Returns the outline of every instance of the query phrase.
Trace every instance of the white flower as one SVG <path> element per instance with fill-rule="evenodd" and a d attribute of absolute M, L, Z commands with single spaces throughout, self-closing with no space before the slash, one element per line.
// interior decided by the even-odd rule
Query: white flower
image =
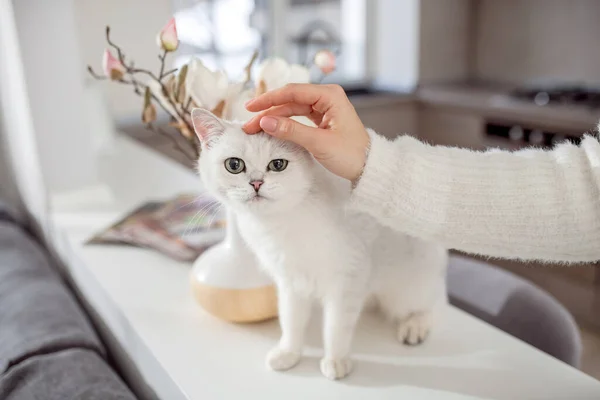
<path fill-rule="evenodd" d="M 187 94 L 192 98 L 196 105 L 211 111 L 215 109 L 220 102 L 226 99 L 229 93 L 229 79 L 224 71 L 212 71 L 204 66 L 201 60 L 194 58 L 188 63 L 188 70 L 185 84 Z"/>
<path fill-rule="evenodd" d="M 279 88 L 289 83 L 310 83 L 310 74 L 307 68 L 298 64 L 290 64 L 286 61 L 277 57 L 272 57 L 264 60 L 259 66 L 255 81 L 256 87 L 268 91 Z"/>
<path fill-rule="evenodd" d="M 223 119 L 231 121 L 238 121 L 245 122 L 249 120 L 255 113 L 248 111 L 245 107 L 245 103 L 249 100 L 254 97 L 254 90 L 243 90 L 243 82 L 229 85 L 228 93 L 225 104 L 225 110 L 224 108 Z"/>

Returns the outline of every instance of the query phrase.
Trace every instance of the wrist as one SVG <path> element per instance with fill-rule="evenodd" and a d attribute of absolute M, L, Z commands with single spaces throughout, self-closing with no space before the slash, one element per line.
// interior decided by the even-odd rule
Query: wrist
<path fill-rule="evenodd" d="M 352 188 L 355 188 L 359 181 L 362 176 L 368 157 L 370 151 L 371 143 L 370 136 L 365 129 L 364 139 L 361 144 L 358 148 L 356 154 L 357 154 L 356 161 L 356 165 L 353 173 L 350 178 L 352 184 Z"/>

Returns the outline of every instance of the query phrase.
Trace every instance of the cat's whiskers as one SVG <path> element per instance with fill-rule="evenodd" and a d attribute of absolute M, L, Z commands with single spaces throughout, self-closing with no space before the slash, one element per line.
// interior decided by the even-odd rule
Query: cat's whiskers
<path fill-rule="evenodd" d="M 194 215 L 188 222 L 186 227 L 182 235 L 182 237 L 186 237 L 189 233 L 188 232 L 190 229 L 194 220 L 202 211 L 202 210 L 198 211 L 194 214 Z"/>
<path fill-rule="evenodd" d="M 193 228 L 194 223 L 197 219 L 201 219 L 208 215 L 209 213 L 213 213 L 213 207 L 220 207 L 220 203 L 215 200 L 210 202 L 205 205 L 197 212 L 194 215 L 188 222 L 188 224 L 183 234 L 184 237 L 188 235 L 193 234 L 196 232 Z"/>
<path fill-rule="evenodd" d="M 190 205 L 202 200 L 207 199 L 210 201 L 206 203 L 210 205 L 216 201 L 213 197 L 206 193 L 202 193 L 197 196 L 194 196 L 193 200 L 185 204 L 176 207 L 174 211 L 179 211 L 183 208 L 190 206 Z M 172 222 L 175 218 L 172 214 L 167 220 L 167 221 Z"/>
<path fill-rule="evenodd" d="M 218 204 L 217 210 L 213 212 L 212 216 L 208 224 L 209 228 L 213 224 L 215 219 L 216 219 L 218 215 L 218 210 L 219 212 L 222 207 L 224 207 L 220 204 Z"/>
<path fill-rule="evenodd" d="M 194 221 L 190 221 L 188 224 L 188 226 L 184 235 L 185 236 L 193 235 L 199 231 L 199 229 L 193 226 L 195 225 Z M 200 218 L 198 219 L 205 218 L 209 213 L 207 212 L 205 212 L 201 215 L 194 218 Z"/>

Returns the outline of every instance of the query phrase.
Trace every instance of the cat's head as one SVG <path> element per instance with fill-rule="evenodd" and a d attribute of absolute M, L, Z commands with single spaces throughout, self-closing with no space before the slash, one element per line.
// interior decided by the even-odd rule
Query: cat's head
<path fill-rule="evenodd" d="M 193 125 L 201 143 L 201 155 L 199 161 L 199 170 L 204 185 L 209 192 L 223 203 L 236 209 L 260 213 L 279 213 L 292 209 L 305 199 L 313 183 L 314 167 L 314 160 L 308 152 L 297 145 L 275 138 L 263 133 L 252 135 L 248 135 L 243 132 L 241 123 L 224 121 L 208 111 L 197 108 L 192 111 Z"/>

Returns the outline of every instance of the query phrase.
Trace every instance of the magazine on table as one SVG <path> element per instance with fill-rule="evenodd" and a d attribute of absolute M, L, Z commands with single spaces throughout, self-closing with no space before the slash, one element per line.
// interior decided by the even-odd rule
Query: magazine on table
<path fill-rule="evenodd" d="M 150 201 L 133 210 L 113 225 L 93 236 L 87 243 L 92 244 L 117 244 L 144 247 L 156 250 L 178 261 L 193 261 L 208 248 L 222 240 L 225 235 L 225 217 L 219 205 L 212 199 L 191 194 L 182 194 L 166 201 Z"/>

